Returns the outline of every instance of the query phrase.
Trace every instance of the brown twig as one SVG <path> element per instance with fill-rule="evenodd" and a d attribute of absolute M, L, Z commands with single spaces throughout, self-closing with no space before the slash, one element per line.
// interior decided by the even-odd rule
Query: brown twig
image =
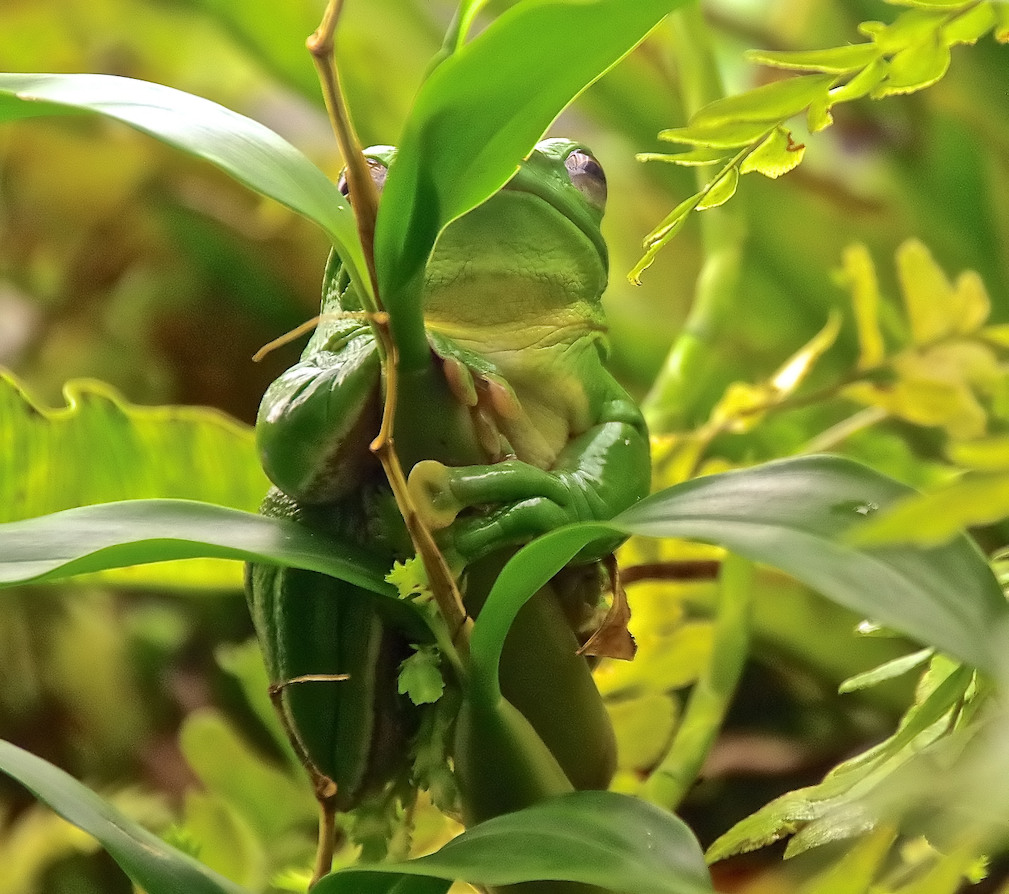
<path fill-rule="evenodd" d="M 622 583 L 626 585 L 646 581 L 675 581 L 682 582 L 715 580 L 718 576 L 722 562 L 715 560 L 684 560 L 666 562 L 644 563 L 621 569 L 620 575 Z"/>

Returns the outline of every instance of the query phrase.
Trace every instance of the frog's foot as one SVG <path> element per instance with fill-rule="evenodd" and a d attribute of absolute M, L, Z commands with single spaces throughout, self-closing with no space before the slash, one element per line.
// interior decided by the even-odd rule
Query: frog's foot
<path fill-rule="evenodd" d="M 440 539 L 471 562 L 502 546 L 522 543 L 564 524 L 603 517 L 603 507 L 594 505 L 571 475 L 548 472 L 517 460 L 511 460 L 490 465 L 451 468 L 435 461 L 426 461 L 416 464 L 409 477 L 408 488 L 421 520 L 433 531 L 447 531 Z M 466 510 L 477 507 L 492 507 L 481 513 L 458 516 Z"/>

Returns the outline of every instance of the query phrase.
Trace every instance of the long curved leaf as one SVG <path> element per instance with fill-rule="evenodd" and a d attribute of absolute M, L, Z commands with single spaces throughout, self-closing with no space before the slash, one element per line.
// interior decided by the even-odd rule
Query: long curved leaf
<path fill-rule="evenodd" d="M 301 152 L 266 126 L 208 100 L 166 86 L 129 78 L 98 74 L 60 74 L 0 73 L 0 122 L 52 115 L 95 113 L 119 121 L 183 151 L 210 162 L 253 190 L 276 200 L 323 227 L 361 288 L 371 289 L 367 278 L 360 274 L 366 267 L 351 208 L 334 184 Z"/>
<path fill-rule="evenodd" d="M 415 887 L 401 882 L 402 874 L 460 880 L 491 887 L 536 880 L 568 880 L 638 894 L 709 894 L 714 890 L 700 848 L 687 826 L 673 814 L 632 797 L 612 792 L 586 791 L 566 794 L 474 826 L 432 854 L 408 862 L 351 867 L 324 878 L 313 890 L 317 894 L 358 894 L 362 892 L 424 892 L 446 890 L 438 887 Z"/>
<path fill-rule="evenodd" d="M 384 561 L 350 544 L 332 539 L 294 522 L 195 501 L 179 500 L 134 500 L 86 506 L 31 519 L 0 525 L 0 586 L 60 578 L 129 565 L 197 557 L 214 557 L 276 564 L 308 569 L 343 579 L 380 595 L 395 596 L 395 589 L 384 581 L 386 569 Z"/>
<path fill-rule="evenodd" d="M 427 345 L 424 339 L 418 298 L 419 276 L 443 226 L 494 194 L 509 178 L 556 116 L 583 90 L 626 55 L 664 16 L 687 0 L 538 0 L 514 5 L 435 68 L 421 88 L 400 141 L 399 151 L 385 185 L 376 228 L 375 255 L 380 288 L 400 349 L 404 369 L 427 361 Z"/>
<path fill-rule="evenodd" d="M 997 673 L 1004 665 L 1002 639 L 1009 623 L 1009 606 L 978 547 L 964 533 L 940 547 L 882 546 L 855 543 L 852 536 L 876 514 L 914 491 L 856 462 L 839 457 L 811 456 L 782 460 L 752 468 L 692 480 L 652 495 L 608 522 L 570 526 L 548 534 L 520 550 L 504 569 L 474 627 L 471 646 L 475 683 L 487 698 L 497 696 L 496 674 L 504 639 L 519 608 L 547 578 L 605 530 L 643 536 L 688 538 L 719 545 L 749 559 L 778 567 L 828 598 L 986 671 Z"/>
<path fill-rule="evenodd" d="M 134 822 L 62 770 L 8 742 L 0 740 L 0 771 L 17 780 L 60 815 L 98 840 L 131 879 L 151 894 L 248 894 L 242 888 L 169 845 Z"/>

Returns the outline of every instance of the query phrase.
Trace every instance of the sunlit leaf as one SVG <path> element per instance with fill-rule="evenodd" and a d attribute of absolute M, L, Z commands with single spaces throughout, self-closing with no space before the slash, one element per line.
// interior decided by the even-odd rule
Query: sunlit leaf
<path fill-rule="evenodd" d="M 198 407 L 145 407 L 128 404 L 109 387 L 98 382 L 78 381 L 65 385 L 66 408 L 48 409 L 33 401 L 13 378 L 0 372 L 0 520 L 8 521 L 41 515 L 76 506 L 133 498 L 196 499 L 249 511 L 255 511 L 269 484 L 260 467 L 251 429 L 213 409 Z M 169 569 L 161 566 L 107 574 L 109 580 L 132 585 L 232 589 L 241 586 L 241 569 L 233 563 L 194 560 Z"/>
<path fill-rule="evenodd" d="M 951 461 L 962 467 L 979 471 L 1000 471 L 1009 470 L 1009 435 L 1001 434 L 973 440 L 951 442 L 946 448 L 946 454 Z"/>
<path fill-rule="evenodd" d="M 135 823 L 63 771 L 37 757 L 5 741 L 0 741 L 0 771 L 15 779 L 67 820 L 95 837 L 105 848 L 131 879 L 151 894 L 247 894 L 243 889 L 172 847 Z"/>
<path fill-rule="evenodd" d="M 749 50 L 745 55 L 750 61 L 779 68 L 839 74 L 860 70 L 868 65 L 880 55 L 879 49 L 870 43 L 864 43 L 819 50 L 805 51 L 787 51 Z"/>
<path fill-rule="evenodd" d="M 942 40 L 951 46 L 958 44 L 973 44 L 996 25 L 996 15 L 991 3 L 981 3 L 959 15 L 942 29 Z"/>
<path fill-rule="evenodd" d="M 584 883 L 615 891 L 633 891 L 637 894 L 709 894 L 714 890 L 700 850 L 688 827 L 671 813 L 632 797 L 611 792 L 583 791 L 552 798 L 517 812 L 503 815 L 474 826 L 432 854 L 408 862 L 353 866 L 324 878 L 313 890 L 314 894 L 358 894 L 362 892 L 415 891 L 414 886 L 394 887 L 396 873 L 464 881 L 494 888 L 534 880 L 564 880 Z M 386 876 L 377 884 L 368 876 Z M 425 891 L 445 888 L 421 888 Z"/>
<path fill-rule="evenodd" d="M 724 150 L 713 148 L 702 147 L 696 149 L 674 154 L 650 153 L 640 153 L 635 157 L 639 161 L 659 161 L 684 166 L 705 166 L 725 161 L 728 157 Z"/>
<path fill-rule="evenodd" d="M 744 159 L 740 168 L 740 174 L 756 171 L 773 180 L 793 169 L 802 161 L 806 146 L 794 142 L 790 131 L 779 126 Z"/>
<path fill-rule="evenodd" d="M 920 43 L 913 44 L 897 52 L 890 60 L 887 76 L 871 94 L 876 98 L 911 93 L 932 85 L 942 78 L 948 69 L 951 60 L 950 47 L 935 34 Z"/>
<path fill-rule="evenodd" d="M 865 894 L 872 889 L 872 883 L 885 860 L 889 857 L 891 847 L 898 834 L 893 829 L 883 827 L 868 834 L 850 846 L 845 854 L 803 885 L 803 894 Z"/>
<path fill-rule="evenodd" d="M 890 24 L 872 21 L 860 23 L 858 30 L 862 33 L 871 37 L 881 51 L 888 53 L 897 53 L 921 43 L 927 43 L 934 40 L 939 29 L 949 17 L 948 11 L 934 8 L 930 9 L 919 8 L 906 11 Z"/>
<path fill-rule="evenodd" d="M 733 167 L 728 169 L 725 173 L 711 184 L 695 207 L 699 211 L 716 207 L 729 200 L 735 193 L 739 179 L 739 168 Z"/>
<path fill-rule="evenodd" d="M 913 342 L 918 345 L 931 343 L 957 330 L 959 309 L 953 306 L 953 288 L 950 282 L 925 245 L 917 239 L 910 239 L 901 244 L 896 253 L 896 265 Z"/>
<path fill-rule="evenodd" d="M 429 363 L 429 350 L 423 331 L 419 298 L 419 277 L 441 228 L 494 194 L 513 174 L 551 122 L 570 101 L 629 52 L 662 18 L 685 0 L 639 0 L 630 6 L 623 0 L 546 0 L 515 5 L 496 18 L 487 28 L 436 67 L 421 88 L 400 141 L 399 152 L 386 181 L 376 228 L 375 249 L 382 298 L 393 315 L 393 330 L 400 345 L 404 370 Z"/>
<path fill-rule="evenodd" d="M 771 130 L 771 122 L 761 121 L 740 121 L 729 120 L 710 123 L 706 122 L 695 124 L 691 123 L 684 127 L 667 129 L 659 132 L 658 137 L 667 142 L 682 143 L 701 147 L 730 148 L 747 146 L 766 135 Z"/>
<path fill-rule="evenodd" d="M 990 300 L 983 281 L 975 271 L 964 271 L 956 280 L 951 298 L 952 312 L 956 317 L 955 331 L 964 334 L 970 334 L 975 332 L 987 321 L 991 308 Z"/>
<path fill-rule="evenodd" d="M 278 201 L 321 226 L 338 249 L 350 274 L 361 284 L 365 264 L 351 208 L 334 184 L 296 148 L 261 124 L 210 101 L 162 85 L 133 79 L 99 74 L 0 74 L 0 122 L 51 115 L 96 113 L 124 123 L 181 150 L 212 163 L 248 187 Z"/>
<path fill-rule="evenodd" d="M 880 293 L 875 269 L 870 252 L 863 244 L 855 244 L 846 248 L 842 255 L 841 277 L 850 290 L 859 344 L 858 369 L 873 368 L 885 358 L 885 346 L 879 320 Z"/>
<path fill-rule="evenodd" d="M 995 3 L 992 8 L 996 18 L 996 21 L 994 33 L 997 41 L 1001 43 L 1009 43 L 1009 4 L 1003 3 Z"/>
<path fill-rule="evenodd" d="M 886 0 L 890 5 L 914 7 L 929 9 L 944 9 L 953 10 L 965 8 L 974 5 L 970 0 Z"/>
<path fill-rule="evenodd" d="M 869 95 L 886 77 L 889 70 L 889 62 L 881 56 L 869 64 L 845 84 L 838 85 L 830 90 L 828 96 L 827 108 L 836 103 L 851 101 Z"/>
<path fill-rule="evenodd" d="M 933 545 L 945 542 L 965 527 L 994 523 L 1009 517 L 1009 473 L 968 475 L 945 488 L 925 494 L 910 496 L 873 520 L 859 533 L 859 541 L 867 543 L 896 543 Z"/>
<path fill-rule="evenodd" d="M 812 102 L 825 96 L 836 77 L 831 74 L 811 74 L 791 77 L 752 89 L 742 93 L 717 100 L 703 107 L 690 118 L 689 125 L 694 128 L 709 127 L 736 122 L 762 122 L 773 123 L 785 120 L 801 112 Z"/>

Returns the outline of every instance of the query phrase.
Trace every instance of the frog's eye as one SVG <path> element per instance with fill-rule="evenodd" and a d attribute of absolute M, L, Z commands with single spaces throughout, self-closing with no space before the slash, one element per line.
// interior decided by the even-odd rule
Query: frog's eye
<path fill-rule="evenodd" d="M 369 172 L 378 192 L 381 194 L 383 189 L 387 174 L 387 166 L 378 160 L 367 158 Z M 346 169 L 339 176 L 337 185 L 340 192 L 349 199 L 349 194 L 350 190 L 346 175 Z"/>
<path fill-rule="evenodd" d="M 600 210 L 604 208 L 607 196 L 607 187 L 605 174 L 599 162 L 591 155 L 585 151 L 576 149 L 567 156 L 565 164 L 572 185 L 580 191 L 589 203 Z"/>

